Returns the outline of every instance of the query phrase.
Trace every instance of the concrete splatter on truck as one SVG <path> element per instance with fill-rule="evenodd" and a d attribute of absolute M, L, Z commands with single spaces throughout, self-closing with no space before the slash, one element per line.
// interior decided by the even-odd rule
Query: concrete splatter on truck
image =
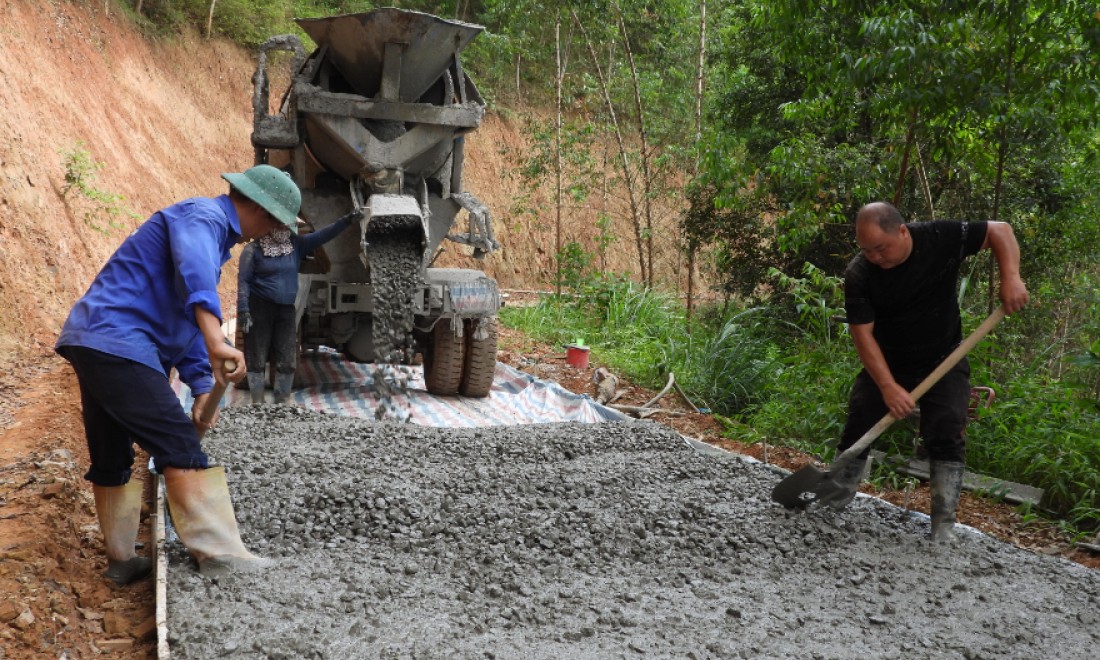
<path fill-rule="evenodd" d="M 488 209 L 462 185 L 464 135 L 479 127 L 486 105 L 461 63 L 460 52 L 484 28 L 416 12 L 387 8 L 364 13 L 297 21 L 319 47 L 308 55 L 297 36 L 274 36 L 261 47 L 253 83 L 254 128 L 252 138 L 257 163 L 269 163 L 289 172 L 303 192 L 301 216 L 314 230 L 356 208 L 364 212 L 358 231 L 344 234 L 302 265 L 296 309 L 301 350 L 327 345 L 360 362 L 410 364 L 422 354 L 428 390 L 434 394 L 486 396 L 492 383 L 500 299 L 496 282 L 479 270 L 430 267 L 444 239 L 470 246 L 476 259 L 497 249 Z M 268 57 L 274 50 L 292 53 L 290 85 L 272 114 Z M 470 219 L 462 231 L 455 224 L 462 210 Z"/>

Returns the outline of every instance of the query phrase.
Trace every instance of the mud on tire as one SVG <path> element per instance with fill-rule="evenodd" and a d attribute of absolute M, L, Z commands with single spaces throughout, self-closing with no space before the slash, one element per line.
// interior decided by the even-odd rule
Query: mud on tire
<path fill-rule="evenodd" d="M 464 334 L 466 353 L 460 393 L 464 396 L 481 398 L 489 394 L 494 378 L 498 339 L 498 325 L 496 316 L 485 320 L 485 328 L 481 338 L 476 337 L 480 319 L 472 319 L 464 321 Z"/>
<path fill-rule="evenodd" d="M 424 352 L 424 378 L 428 392 L 435 395 L 450 396 L 458 394 L 463 378 L 463 372 L 465 348 L 465 337 L 456 335 L 447 319 L 441 319 L 434 327 L 431 334 L 430 345 Z"/>

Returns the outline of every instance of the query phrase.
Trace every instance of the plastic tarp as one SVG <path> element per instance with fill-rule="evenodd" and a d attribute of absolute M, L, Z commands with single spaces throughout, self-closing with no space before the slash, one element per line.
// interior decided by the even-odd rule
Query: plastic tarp
<path fill-rule="evenodd" d="M 338 415 L 376 419 L 381 408 L 383 418 L 436 427 L 466 427 L 531 424 L 569 421 L 591 423 L 626 419 L 621 413 L 601 405 L 588 396 L 570 392 L 554 382 L 543 381 L 498 362 L 491 391 L 486 398 L 444 397 L 430 394 L 426 391 L 421 366 L 377 366 L 349 361 L 335 352 L 324 349 L 300 355 L 295 386 L 289 402 L 312 410 Z M 251 402 L 250 391 L 229 387 L 223 400 L 223 405 L 247 405 Z M 173 386 L 186 410 L 190 410 L 193 400 L 188 387 L 173 379 Z M 271 391 L 265 395 L 271 402 Z M 383 383 L 374 382 L 381 376 Z"/>

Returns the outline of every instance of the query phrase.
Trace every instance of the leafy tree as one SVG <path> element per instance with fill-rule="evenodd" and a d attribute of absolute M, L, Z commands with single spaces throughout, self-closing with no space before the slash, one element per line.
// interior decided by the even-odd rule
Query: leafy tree
<path fill-rule="evenodd" d="M 713 166 L 701 179 L 715 194 L 699 203 L 731 208 L 734 198 L 756 197 L 769 222 L 774 222 L 779 250 L 798 253 L 817 243 L 841 248 L 830 236 L 830 228 L 845 224 L 861 204 L 874 199 L 895 200 L 908 218 L 963 217 L 973 219 L 1004 219 L 1025 225 L 1051 216 L 1043 211 L 1074 198 L 1058 173 L 1080 152 L 1080 138 L 1094 130 L 1097 100 L 1097 20 L 1094 7 L 1080 2 L 900 2 L 885 4 L 855 0 L 758 2 L 751 0 L 725 14 L 738 29 L 723 31 L 715 66 L 731 73 L 724 88 L 715 92 L 711 121 L 732 136 L 716 143 L 725 150 L 706 159 Z M 734 166 L 724 162 L 739 151 L 741 156 Z"/>

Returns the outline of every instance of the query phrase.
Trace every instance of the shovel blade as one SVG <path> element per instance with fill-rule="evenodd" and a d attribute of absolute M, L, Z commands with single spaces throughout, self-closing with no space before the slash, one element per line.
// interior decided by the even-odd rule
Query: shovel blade
<path fill-rule="evenodd" d="M 853 494 L 850 489 L 840 485 L 831 476 L 830 471 L 824 471 L 812 466 L 807 466 L 785 478 L 773 489 L 772 499 L 787 508 L 805 509 L 815 503 L 832 506 L 838 510 L 850 500 Z M 843 500 L 844 504 L 836 504 Z"/>
<path fill-rule="evenodd" d="M 788 508 L 804 508 L 817 499 L 817 492 L 821 487 L 829 482 L 827 472 L 811 465 L 804 467 L 781 480 L 774 488 L 771 495 L 772 500 Z"/>

